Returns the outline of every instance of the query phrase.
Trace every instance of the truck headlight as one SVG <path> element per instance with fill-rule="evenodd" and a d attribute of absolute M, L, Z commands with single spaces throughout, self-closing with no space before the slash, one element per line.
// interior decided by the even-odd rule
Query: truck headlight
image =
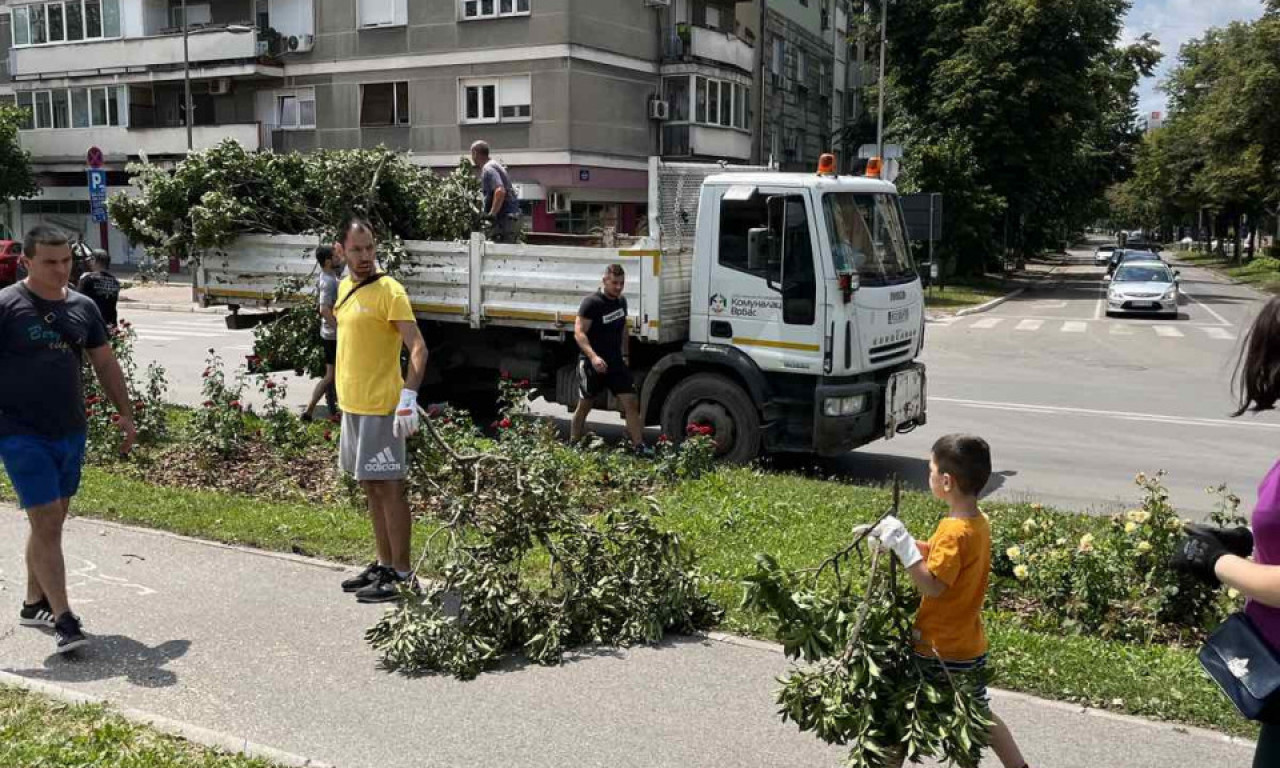
<path fill-rule="evenodd" d="M 824 416 L 833 417 L 855 415 L 862 412 L 866 406 L 866 395 L 855 395 L 853 396 L 826 398 L 824 402 Z"/>

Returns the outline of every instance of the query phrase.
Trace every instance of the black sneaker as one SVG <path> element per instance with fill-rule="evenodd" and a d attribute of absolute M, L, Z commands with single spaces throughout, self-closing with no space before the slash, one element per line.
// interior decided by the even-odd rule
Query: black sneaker
<path fill-rule="evenodd" d="M 401 596 L 399 590 L 400 586 L 407 586 L 415 593 L 421 593 L 421 587 L 415 576 L 411 574 L 406 578 L 402 578 L 391 568 L 384 568 L 380 574 L 380 578 L 374 583 L 356 592 L 357 601 L 361 603 L 381 603 L 399 600 Z"/>
<path fill-rule="evenodd" d="M 55 633 L 56 653 L 63 654 L 81 648 L 88 644 L 88 640 L 82 631 L 80 619 L 69 611 L 58 618 L 55 624 Z"/>
<path fill-rule="evenodd" d="M 375 560 L 369 564 L 361 573 L 356 576 L 342 582 L 341 586 L 344 592 L 349 593 L 356 592 L 375 583 L 382 568 Z"/>
<path fill-rule="evenodd" d="M 23 603 L 20 613 L 19 624 L 23 626 L 34 627 L 53 628 L 55 623 L 50 604 L 45 597 L 33 604 Z"/>

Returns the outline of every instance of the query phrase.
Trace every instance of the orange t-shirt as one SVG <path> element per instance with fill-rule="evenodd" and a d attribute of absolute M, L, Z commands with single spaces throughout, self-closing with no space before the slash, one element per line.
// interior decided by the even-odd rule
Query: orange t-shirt
<path fill-rule="evenodd" d="M 949 587 L 939 598 L 923 597 L 916 619 L 916 651 L 933 658 L 935 648 L 942 659 L 958 661 L 974 659 L 986 653 L 988 646 L 981 615 L 989 580 L 991 561 L 991 532 L 988 517 L 982 515 L 976 518 L 944 518 L 928 543 L 926 562 L 929 572 Z"/>

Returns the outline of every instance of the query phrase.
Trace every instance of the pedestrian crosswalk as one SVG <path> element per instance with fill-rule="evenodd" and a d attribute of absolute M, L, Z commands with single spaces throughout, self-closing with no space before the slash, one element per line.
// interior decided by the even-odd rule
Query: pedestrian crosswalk
<path fill-rule="evenodd" d="M 149 318 L 144 322 L 133 321 L 133 328 L 139 341 L 153 343 L 192 342 L 199 340 L 251 340 L 247 333 L 227 329 L 224 318 L 216 317 L 188 319 L 184 318 L 174 319 L 154 320 Z"/>
<path fill-rule="evenodd" d="M 1194 323 L 1179 323 L 1175 321 L 1157 321 L 1137 322 L 1130 320 L 1073 320 L 1042 318 L 994 317 L 968 318 L 951 317 L 932 320 L 931 324 L 951 328 L 976 331 L 1004 330 L 1019 333 L 1048 333 L 1104 335 L 1120 337 L 1145 335 L 1163 339 L 1178 339 L 1196 336 L 1217 341 L 1234 341 L 1238 338 L 1236 328 Z"/>

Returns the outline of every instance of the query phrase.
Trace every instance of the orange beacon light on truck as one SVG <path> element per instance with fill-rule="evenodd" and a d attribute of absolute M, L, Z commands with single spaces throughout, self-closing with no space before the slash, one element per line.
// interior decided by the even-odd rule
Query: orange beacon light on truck
<path fill-rule="evenodd" d="M 823 176 L 836 176 L 836 158 L 834 154 L 826 153 L 820 156 L 818 167 L 818 175 Z"/>

